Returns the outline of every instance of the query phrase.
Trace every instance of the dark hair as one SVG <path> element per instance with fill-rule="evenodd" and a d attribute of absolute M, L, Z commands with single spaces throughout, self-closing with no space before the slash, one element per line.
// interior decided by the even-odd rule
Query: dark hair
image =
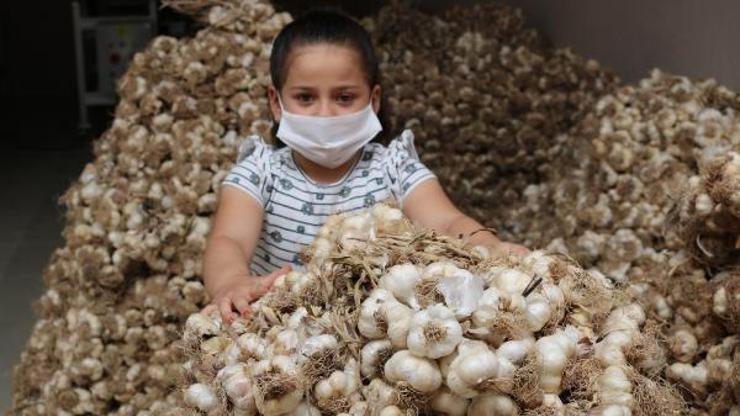
<path fill-rule="evenodd" d="M 270 58 L 270 72 L 273 84 L 279 94 L 287 76 L 287 65 L 288 58 L 293 48 L 312 44 L 325 43 L 346 46 L 356 50 L 360 56 L 364 72 L 370 88 L 380 84 L 381 78 L 378 61 L 369 33 L 357 22 L 345 14 L 331 10 L 324 9 L 309 11 L 284 27 L 274 40 Z M 376 136 L 372 141 L 387 144 L 392 128 L 388 114 L 388 102 L 382 93 L 380 110 L 377 115 L 384 130 Z M 279 123 L 275 122 L 272 128 L 272 138 L 277 147 L 286 146 L 276 136 Z"/>

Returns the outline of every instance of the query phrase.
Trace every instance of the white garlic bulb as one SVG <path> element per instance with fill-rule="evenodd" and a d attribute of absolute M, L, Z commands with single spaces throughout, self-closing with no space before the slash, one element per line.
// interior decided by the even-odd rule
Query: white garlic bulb
<path fill-rule="evenodd" d="M 438 389 L 442 383 L 442 377 L 436 362 L 425 358 L 415 356 L 409 350 L 402 350 L 395 353 L 386 363 L 384 367 L 385 378 L 392 383 L 405 382 L 417 391 L 424 393 L 429 393 Z"/>
<path fill-rule="evenodd" d="M 255 400 L 259 412 L 265 415 L 276 416 L 291 412 L 296 409 L 303 397 L 303 390 L 297 381 L 298 373 L 297 367 L 291 358 L 287 356 L 278 355 L 266 360 L 259 361 L 252 365 L 251 371 L 253 380 L 255 380 Z M 271 390 L 282 391 L 288 390 L 281 396 L 275 398 Z M 295 380 L 293 388 L 286 389 L 286 380 Z M 276 378 L 276 374 L 281 376 Z"/>
<path fill-rule="evenodd" d="M 381 364 L 384 355 L 389 354 L 392 350 L 392 348 L 390 340 L 385 339 L 383 340 L 372 340 L 363 346 L 360 353 L 361 357 L 361 374 L 365 377 L 370 378 L 374 378 L 377 374 Z"/>
<path fill-rule="evenodd" d="M 388 290 L 397 299 L 413 309 L 419 309 L 419 305 L 417 300 L 415 291 L 417 284 L 421 277 L 421 272 L 418 267 L 412 264 L 400 264 L 392 267 L 382 276 L 379 283 L 379 287 Z"/>
<path fill-rule="evenodd" d="M 411 319 L 407 341 L 407 348 L 416 355 L 436 359 L 442 357 L 451 353 L 462 339 L 462 328 L 456 319 L 452 311 L 442 304 L 437 304 L 418 312 Z"/>
<path fill-rule="evenodd" d="M 469 402 L 470 401 L 453 393 L 447 388 L 442 388 L 435 394 L 430 403 L 430 408 L 437 414 L 452 416 L 465 416 L 467 412 Z"/>
<path fill-rule="evenodd" d="M 458 345 L 455 358 L 450 362 L 446 377 L 446 382 L 451 391 L 460 396 L 466 398 L 471 398 L 476 396 L 480 393 L 476 388 L 482 383 L 497 376 L 499 368 L 499 361 L 495 353 L 483 341 L 465 340 Z"/>

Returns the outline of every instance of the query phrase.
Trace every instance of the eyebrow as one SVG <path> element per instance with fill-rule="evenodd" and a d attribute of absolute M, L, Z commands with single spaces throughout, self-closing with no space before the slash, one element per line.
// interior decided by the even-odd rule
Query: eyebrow
<path fill-rule="evenodd" d="M 347 90 L 360 89 L 362 85 L 352 84 L 348 84 L 346 85 L 342 85 L 335 87 L 332 88 L 332 90 Z M 294 90 L 297 91 L 312 91 L 316 89 L 316 88 L 317 87 L 297 85 L 299 86 L 293 86 L 288 89 L 292 91 Z"/>

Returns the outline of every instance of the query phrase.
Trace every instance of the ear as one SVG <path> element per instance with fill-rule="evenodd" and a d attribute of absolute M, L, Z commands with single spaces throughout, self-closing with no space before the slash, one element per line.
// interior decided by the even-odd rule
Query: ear
<path fill-rule="evenodd" d="M 279 123 L 281 118 L 281 109 L 278 96 L 279 92 L 277 90 L 273 85 L 269 85 L 267 90 L 268 94 L 268 98 L 270 109 L 272 113 L 273 118 L 275 122 Z"/>
<path fill-rule="evenodd" d="M 374 110 L 377 114 L 380 110 L 381 100 L 381 96 L 382 92 L 379 84 L 374 86 L 371 95 L 371 102 Z"/>

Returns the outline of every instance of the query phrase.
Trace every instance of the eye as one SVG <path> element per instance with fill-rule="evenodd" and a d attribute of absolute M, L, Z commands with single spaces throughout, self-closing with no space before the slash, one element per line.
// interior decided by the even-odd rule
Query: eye
<path fill-rule="evenodd" d="M 296 100 L 303 104 L 309 103 L 313 100 L 313 96 L 310 94 L 306 93 L 302 93 L 295 96 Z"/>
<path fill-rule="evenodd" d="M 337 101 L 342 104 L 348 104 L 352 102 L 355 98 L 356 97 L 352 94 L 346 93 L 342 93 L 337 97 Z"/>

